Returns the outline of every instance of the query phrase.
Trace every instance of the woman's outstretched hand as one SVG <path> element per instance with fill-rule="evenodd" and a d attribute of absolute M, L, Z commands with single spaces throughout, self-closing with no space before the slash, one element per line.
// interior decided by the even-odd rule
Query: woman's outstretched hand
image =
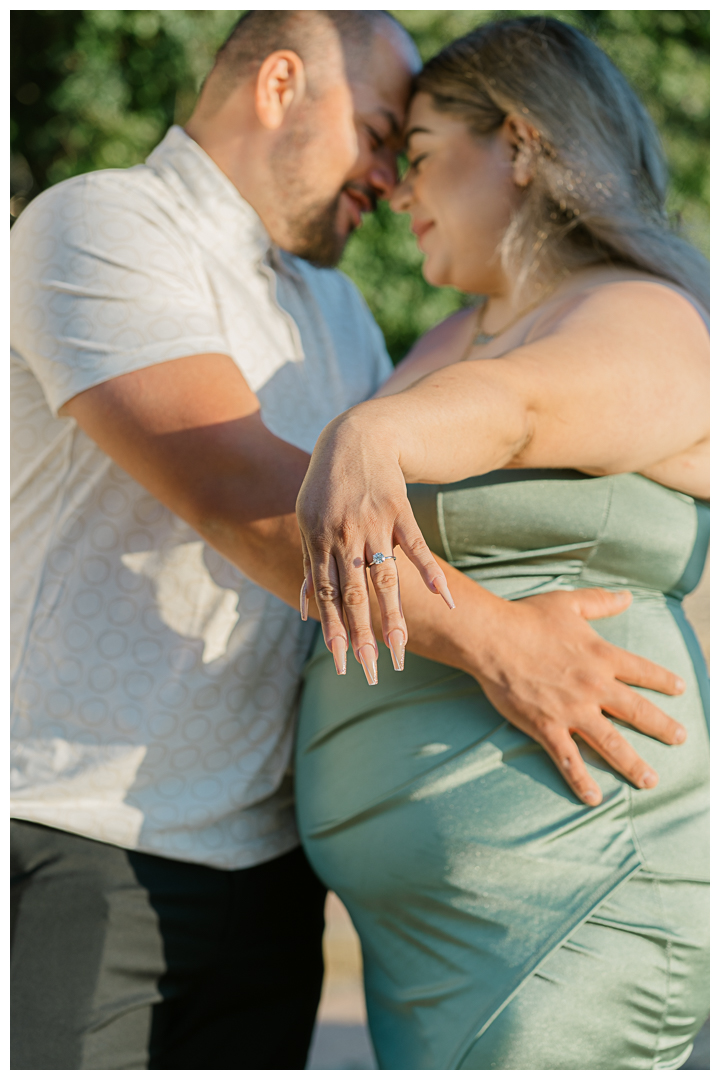
<path fill-rule="evenodd" d="M 391 431 L 378 426 L 372 439 L 356 414 L 374 403 L 368 403 L 330 423 L 320 437 L 298 497 L 297 514 L 302 536 L 305 578 L 301 600 L 301 615 L 306 616 L 308 597 L 314 593 L 326 644 L 333 654 L 338 672 L 344 673 L 348 643 L 371 685 L 377 681 L 377 646 L 371 620 L 367 568 L 381 612 L 383 638 L 392 655 L 396 670 L 401 670 L 408 634 L 400 599 L 399 578 L 393 553 L 398 546 L 415 565 L 428 589 L 443 599 L 450 609 L 454 607 L 445 574 L 425 542 L 408 501 L 405 480 Z"/>

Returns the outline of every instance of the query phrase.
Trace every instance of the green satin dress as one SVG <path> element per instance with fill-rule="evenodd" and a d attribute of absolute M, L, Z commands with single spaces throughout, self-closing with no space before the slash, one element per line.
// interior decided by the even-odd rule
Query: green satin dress
<path fill-rule="evenodd" d="M 320 636 L 306 669 L 296 755 L 298 817 L 304 845 L 317 874 L 344 900 L 362 941 L 369 1026 L 381 1069 L 676 1069 L 684 1062 L 708 1011 L 708 751 L 706 667 L 680 602 L 700 579 L 708 545 L 709 506 L 634 474 L 595 478 L 574 471 L 504 470 L 443 487 L 417 486 L 410 493 L 418 520 L 432 548 L 492 592 L 511 600 L 551 590 L 594 586 L 630 588 L 635 600 L 625 613 L 593 624 L 602 637 L 680 673 L 688 687 L 678 699 L 641 691 L 687 727 L 687 742 L 671 748 L 619 723 L 624 735 L 661 777 L 655 790 L 635 790 L 582 743 L 581 751 L 604 795 L 602 805 L 590 809 L 574 797 L 541 747 L 503 719 L 470 676 L 408 653 L 404 673 L 394 673 L 386 649 L 380 648 L 379 686 L 367 687 L 360 666 L 350 659 L 347 677 L 339 678 Z"/>

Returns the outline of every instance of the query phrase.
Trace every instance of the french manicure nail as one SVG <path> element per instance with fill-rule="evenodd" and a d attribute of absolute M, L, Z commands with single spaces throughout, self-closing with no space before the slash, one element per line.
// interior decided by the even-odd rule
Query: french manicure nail
<path fill-rule="evenodd" d="M 686 730 L 682 727 L 678 727 L 675 732 L 673 740 L 675 744 L 681 744 L 686 740 L 687 734 Z"/>
<path fill-rule="evenodd" d="M 434 579 L 433 580 L 432 584 L 451 610 L 455 608 L 455 604 L 445 580 L 443 576 L 439 576 Z"/>
<path fill-rule="evenodd" d="M 388 636 L 388 640 L 394 668 L 397 671 L 402 671 L 404 667 L 405 641 L 405 636 L 402 630 L 397 629 L 390 632 Z"/>
<path fill-rule="evenodd" d="M 367 681 L 369 685 L 376 685 L 378 681 L 377 670 L 377 665 L 374 646 L 367 644 L 361 647 L 358 651 L 358 655 L 364 671 Z"/>
<path fill-rule="evenodd" d="M 347 644 L 344 638 L 336 637 L 330 640 L 330 645 L 336 669 L 337 675 L 345 675 L 347 668 L 346 660 Z"/>
<path fill-rule="evenodd" d="M 300 593 L 300 616 L 303 621 L 307 621 L 308 615 L 307 584 L 307 578 L 303 582 Z"/>
<path fill-rule="evenodd" d="M 646 788 L 654 786 L 658 780 L 657 774 L 652 770 L 647 770 L 640 779 L 640 787 Z"/>

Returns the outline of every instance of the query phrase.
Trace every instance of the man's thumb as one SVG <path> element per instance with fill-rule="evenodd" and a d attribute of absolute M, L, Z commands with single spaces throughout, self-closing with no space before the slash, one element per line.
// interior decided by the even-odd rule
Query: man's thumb
<path fill-rule="evenodd" d="M 632 602 L 632 594 L 627 590 L 612 592 L 598 587 L 576 590 L 573 595 L 578 614 L 589 620 L 609 617 L 620 613 L 628 608 Z"/>

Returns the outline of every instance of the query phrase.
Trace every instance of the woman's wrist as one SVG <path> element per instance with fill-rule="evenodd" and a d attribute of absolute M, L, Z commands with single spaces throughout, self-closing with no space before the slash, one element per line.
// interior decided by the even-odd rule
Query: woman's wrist
<path fill-rule="evenodd" d="M 405 394 L 382 399 L 374 399 L 364 404 L 375 408 L 369 414 L 373 428 L 373 435 L 379 446 L 391 447 L 407 483 L 419 483 L 426 482 L 427 446 L 427 427 L 420 414 L 419 402 Z"/>
<path fill-rule="evenodd" d="M 382 459 L 383 464 L 391 465 L 397 461 L 407 482 L 417 482 L 417 477 L 421 474 L 424 449 L 422 437 L 413 423 L 405 402 L 394 398 L 368 400 L 354 407 L 336 420 L 333 438 L 337 445 L 356 445 L 363 456 L 377 457 Z"/>

